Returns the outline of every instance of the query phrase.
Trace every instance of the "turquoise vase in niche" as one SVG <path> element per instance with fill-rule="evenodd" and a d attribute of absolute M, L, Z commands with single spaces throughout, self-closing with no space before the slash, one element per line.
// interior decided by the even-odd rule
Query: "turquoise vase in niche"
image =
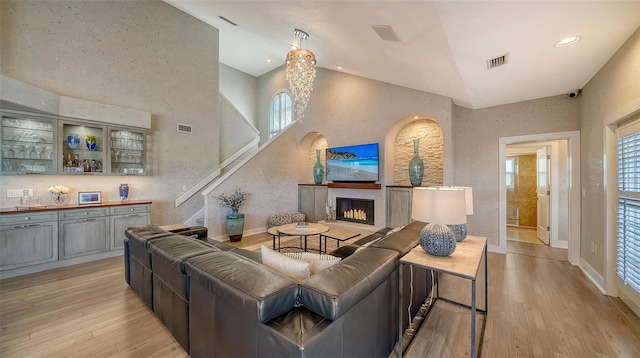
<path fill-rule="evenodd" d="M 316 150 L 316 162 L 313 168 L 313 172 L 314 180 L 315 184 L 321 184 L 323 180 L 324 174 L 324 170 L 320 160 L 320 150 Z"/>
<path fill-rule="evenodd" d="M 409 174 L 410 182 L 412 186 L 421 186 L 422 182 L 424 170 L 424 164 L 422 160 L 419 155 L 419 143 L 420 139 L 413 139 L 414 149 L 414 154 L 412 158 L 409 163 Z"/>
<path fill-rule="evenodd" d="M 226 216 L 226 224 L 227 232 L 229 236 L 231 242 L 236 242 L 241 240 L 242 238 L 244 226 L 244 214 L 238 213 L 238 209 L 232 209 L 232 213 Z"/>

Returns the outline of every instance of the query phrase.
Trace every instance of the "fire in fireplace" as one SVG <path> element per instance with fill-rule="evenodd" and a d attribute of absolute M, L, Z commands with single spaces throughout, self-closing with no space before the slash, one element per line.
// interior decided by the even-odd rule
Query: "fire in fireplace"
<path fill-rule="evenodd" d="M 339 220 L 372 225 L 374 225 L 374 200 L 367 199 L 345 198 L 336 197 L 336 219 Z"/>

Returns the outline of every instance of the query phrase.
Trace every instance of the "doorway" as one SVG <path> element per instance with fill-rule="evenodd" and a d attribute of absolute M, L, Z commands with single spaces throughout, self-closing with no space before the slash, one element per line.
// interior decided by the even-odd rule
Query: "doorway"
<path fill-rule="evenodd" d="M 550 244 L 550 225 L 549 221 L 550 207 L 550 180 L 551 176 L 550 165 L 550 145 L 542 143 L 521 143 L 507 146 L 506 168 L 506 204 L 507 240 L 533 244 Z"/>
<path fill-rule="evenodd" d="M 507 159 L 507 148 L 528 147 L 533 148 L 550 147 L 550 157 L 549 164 L 550 172 L 559 174 L 550 176 L 549 243 L 551 247 L 568 249 L 568 261 L 574 265 L 579 264 L 580 246 L 580 153 L 580 131 L 572 131 L 513 137 L 504 137 L 499 139 L 500 174 L 499 181 L 499 217 L 500 245 L 499 250 L 506 253 L 507 249 Z"/>

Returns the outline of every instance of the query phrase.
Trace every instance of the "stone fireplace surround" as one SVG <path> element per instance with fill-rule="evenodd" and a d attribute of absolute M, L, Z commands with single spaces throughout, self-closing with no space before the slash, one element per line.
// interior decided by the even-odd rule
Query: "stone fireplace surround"
<path fill-rule="evenodd" d="M 336 220 L 345 221 L 370 225 L 375 225 L 375 201 L 372 199 L 348 198 L 340 197 L 336 197 Z"/>

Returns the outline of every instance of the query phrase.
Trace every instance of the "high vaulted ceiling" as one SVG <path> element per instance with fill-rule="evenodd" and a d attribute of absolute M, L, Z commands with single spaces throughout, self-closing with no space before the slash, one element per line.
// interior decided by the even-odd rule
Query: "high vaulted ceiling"
<path fill-rule="evenodd" d="M 302 45 L 316 54 L 317 66 L 449 97 L 459 105 L 475 109 L 568 93 L 572 89 L 582 88 L 611 57 L 640 25 L 640 1 L 477 1 L 264 1 L 166 0 L 166 2 L 219 29 L 220 35 L 220 62 L 257 77 L 282 65 L 291 44 L 299 44 L 293 29 L 300 28 L 311 35 Z M 391 26 L 400 41 L 382 40 L 373 29 L 373 25 Z M 488 70 L 487 60 L 507 54 L 507 64 Z M 581 40 L 569 46 L 553 47 L 557 41 L 572 35 L 581 36 Z M 221 16 L 236 24 L 235 26 L 220 18 Z"/>

